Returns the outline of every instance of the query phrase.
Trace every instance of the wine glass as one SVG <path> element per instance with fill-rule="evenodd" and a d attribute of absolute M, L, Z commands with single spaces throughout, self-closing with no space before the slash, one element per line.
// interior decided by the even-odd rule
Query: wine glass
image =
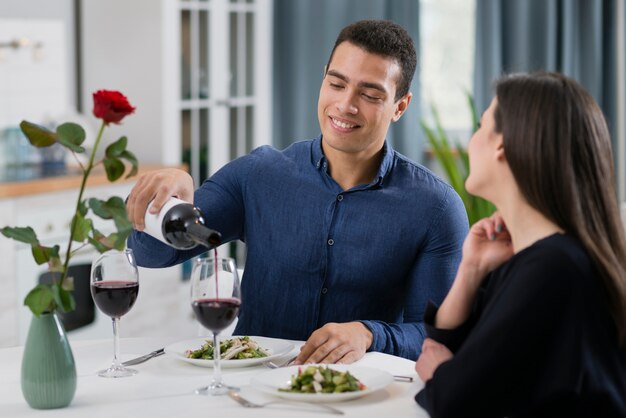
<path fill-rule="evenodd" d="M 197 394 L 221 395 L 234 388 L 226 385 L 221 381 L 220 348 L 218 341 L 218 334 L 232 323 L 237 316 L 241 304 L 240 291 L 240 284 L 235 262 L 233 258 L 221 258 L 215 255 L 196 259 L 191 272 L 191 304 L 196 317 L 201 324 L 212 332 L 214 349 L 213 356 L 214 362 L 212 382 L 207 386 L 196 390 Z"/>
<path fill-rule="evenodd" d="M 92 264 L 91 275 L 91 293 L 94 301 L 102 313 L 112 317 L 114 342 L 114 354 L 113 361 L 110 367 L 98 372 L 98 376 L 115 378 L 133 376 L 138 371 L 124 367 L 119 360 L 119 334 L 118 329 L 120 317 L 126 314 L 133 306 L 137 298 L 139 287 L 138 272 L 133 252 L 130 248 L 122 251 L 111 250 L 104 253 Z"/>

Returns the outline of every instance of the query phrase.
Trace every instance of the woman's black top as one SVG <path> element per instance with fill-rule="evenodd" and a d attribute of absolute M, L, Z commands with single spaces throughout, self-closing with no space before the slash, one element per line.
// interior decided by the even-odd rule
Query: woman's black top
<path fill-rule="evenodd" d="M 434 417 L 626 417 L 626 352 L 618 346 L 615 324 L 609 312 L 606 292 L 593 262 L 579 241 L 572 236 L 556 234 L 539 241 L 516 254 L 486 278 L 475 301 L 471 315 L 465 323 L 453 330 L 443 330 L 427 325 L 427 332 L 430 337 L 444 344 L 454 352 L 454 357 L 437 368 L 432 378 L 416 396 L 416 401 Z M 426 323 L 432 325 L 437 308 L 431 305 L 427 310 Z"/>

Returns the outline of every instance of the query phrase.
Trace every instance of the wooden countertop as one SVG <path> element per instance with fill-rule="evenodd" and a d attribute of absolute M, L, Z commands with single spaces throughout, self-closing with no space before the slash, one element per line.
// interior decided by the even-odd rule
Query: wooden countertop
<path fill-rule="evenodd" d="M 0 182 L 0 199 L 31 195 L 64 190 L 79 189 L 82 179 L 82 173 L 77 169 L 70 173 L 64 174 L 25 180 Z M 111 185 L 119 184 L 127 182 L 135 182 L 142 174 L 159 169 L 166 168 L 169 166 L 157 165 L 144 165 L 140 164 L 138 174 L 128 179 L 123 177 L 113 183 L 109 182 L 103 169 L 99 168 L 94 169 L 90 175 L 87 184 L 88 186 Z M 185 169 L 185 165 L 178 167 Z"/>

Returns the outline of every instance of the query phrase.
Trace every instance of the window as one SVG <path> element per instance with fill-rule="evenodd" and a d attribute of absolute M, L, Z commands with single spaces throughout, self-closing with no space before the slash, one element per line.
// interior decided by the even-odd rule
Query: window
<path fill-rule="evenodd" d="M 420 58 L 418 62 L 421 80 L 421 104 L 423 117 L 431 126 L 433 121 L 431 107 L 435 106 L 443 126 L 453 141 L 467 142 L 471 134 L 471 116 L 466 95 L 472 92 L 473 84 L 475 5 L 475 0 L 460 1 L 456 0 L 420 0 Z"/>

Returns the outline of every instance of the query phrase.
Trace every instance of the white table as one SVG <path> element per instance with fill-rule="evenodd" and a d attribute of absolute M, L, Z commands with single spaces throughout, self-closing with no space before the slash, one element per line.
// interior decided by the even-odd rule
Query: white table
<path fill-rule="evenodd" d="M 35 410 L 30 408 L 23 398 L 20 387 L 20 370 L 23 347 L 0 348 L 0 416 L 9 418 L 28 417 L 87 417 L 91 418 L 154 417 L 178 418 L 283 417 L 334 416 L 319 412 L 316 408 L 306 409 L 288 407 L 280 405 L 257 409 L 245 409 L 227 396 L 199 396 L 193 394 L 194 389 L 210 382 L 213 368 L 198 367 L 164 355 L 134 367 L 140 372 L 133 377 L 118 379 L 99 378 L 94 371 L 107 367 L 112 357 L 112 340 L 73 341 L 72 347 L 77 367 L 78 378 L 76 395 L 69 407 L 55 410 Z M 413 383 L 395 382 L 386 388 L 361 398 L 331 404 L 345 412 L 345 417 L 408 417 L 415 418 L 429 416 L 414 400 L 414 396 L 423 385 L 414 370 L 414 362 L 397 357 L 380 353 L 368 353 L 356 364 L 386 370 L 393 374 L 415 377 Z M 222 369 L 224 381 L 228 384 L 240 387 L 242 395 L 254 402 L 271 399 L 248 385 L 251 378 L 270 369 L 261 366 Z M 121 339 L 122 360 L 126 360 L 151 351 L 177 341 L 165 338 Z"/>

